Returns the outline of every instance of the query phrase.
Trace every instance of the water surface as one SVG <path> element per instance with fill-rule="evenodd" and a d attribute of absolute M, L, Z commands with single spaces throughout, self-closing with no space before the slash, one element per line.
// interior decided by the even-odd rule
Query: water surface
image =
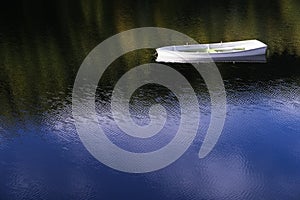
<path fill-rule="evenodd" d="M 295 0 L 279 1 L 224 1 L 220 3 L 193 1 L 186 2 L 150 1 L 83 1 L 40 1 L 8 3 L 0 8 L 0 106 L 0 199 L 198 199 L 299 199 L 300 173 L 300 30 L 299 2 Z M 217 66 L 224 80 L 227 95 L 228 109 L 225 126 L 217 145 L 209 155 L 203 159 L 198 159 L 198 153 L 208 127 L 210 116 L 210 101 L 207 89 L 201 77 L 190 64 L 168 64 L 172 68 L 177 70 L 187 78 L 196 92 L 201 112 L 201 121 L 197 135 L 192 145 L 182 157 L 171 165 L 161 170 L 145 174 L 129 174 L 110 169 L 92 157 L 82 144 L 76 131 L 72 114 L 72 88 L 78 70 L 84 58 L 94 47 L 107 38 L 122 31 L 145 26 L 155 26 L 173 29 L 188 35 L 201 43 L 250 39 L 256 38 L 268 44 L 267 63 L 218 63 Z M 134 120 L 141 124 L 150 122 L 147 114 L 149 107 L 155 103 L 164 105 L 168 113 L 168 120 L 165 129 L 150 143 L 140 140 L 133 141 L 120 131 L 111 117 L 109 109 L 111 93 L 114 85 L 123 74 L 137 65 L 144 63 L 155 62 L 154 50 L 149 49 L 131 52 L 117 59 L 110 67 L 100 81 L 96 96 L 96 109 L 99 119 L 111 140 L 125 149 L 137 152 L 152 151 L 165 145 L 172 139 L 178 127 L 180 112 L 178 101 L 174 95 L 166 88 L 155 85 L 148 85 L 137 90 L 132 98 L 130 106 Z"/>

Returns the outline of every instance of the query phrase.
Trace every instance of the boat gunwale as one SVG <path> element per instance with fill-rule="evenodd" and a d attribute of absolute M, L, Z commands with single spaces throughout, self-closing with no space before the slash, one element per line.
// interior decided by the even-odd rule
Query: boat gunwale
<path fill-rule="evenodd" d="M 267 45 L 260 41 L 255 39 L 253 40 L 248 40 L 238 41 L 219 43 L 200 44 L 184 45 L 179 45 L 167 46 L 161 47 L 156 49 L 158 53 L 158 51 L 164 52 L 181 54 L 186 55 L 211 55 L 228 54 L 232 54 L 244 52 L 247 52 L 255 50 L 259 50 L 267 48 Z M 246 44 L 247 47 L 247 43 L 252 44 L 257 43 L 255 44 L 260 44 L 259 46 L 255 47 L 255 45 L 251 46 L 249 49 L 233 51 L 215 52 L 202 52 L 194 51 L 196 52 L 191 51 L 187 51 L 181 50 L 180 51 L 176 50 L 170 50 L 173 48 L 185 48 L 183 47 L 187 48 L 188 46 L 192 47 L 201 46 L 205 47 L 205 45 L 232 45 L 236 44 L 238 46 L 239 43 L 243 43 Z M 226 48 L 230 48 L 228 47 L 223 47 Z M 235 46 L 231 47 L 234 48 L 234 47 Z M 206 49 L 204 48 L 203 48 L 204 50 Z"/>
<path fill-rule="evenodd" d="M 264 49 L 268 47 L 266 46 L 264 47 L 254 48 L 243 50 L 234 51 L 222 52 L 191 52 L 181 51 L 167 50 L 163 50 L 165 49 L 161 50 L 157 49 L 159 51 L 161 51 L 169 53 L 190 55 L 211 55 L 228 54 L 234 54 L 243 52 L 247 52 L 251 51 Z"/>

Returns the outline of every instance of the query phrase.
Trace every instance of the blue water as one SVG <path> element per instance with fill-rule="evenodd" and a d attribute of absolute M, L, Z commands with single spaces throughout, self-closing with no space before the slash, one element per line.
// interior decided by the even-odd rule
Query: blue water
<path fill-rule="evenodd" d="M 222 198 L 235 199 L 297 199 L 299 195 L 300 176 L 299 137 L 300 130 L 299 121 L 300 117 L 299 86 L 295 85 L 282 86 L 282 80 L 276 80 L 264 85 L 263 91 L 256 91 L 262 89 L 259 82 L 245 86 L 242 80 L 238 80 L 240 85 L 233 88 L 228 80 L 225 85 L 228 89 L 228 111 L 225 126 L 221 136 L 216 146 L 209 156 L 203 159 L 198 159 L 198 153 L 206 126 L 200 126 L 197 137 L 190 148 L 181 158 L 171 165 L 161 170 L 145 174 L 129 174 L 113 170 L 102 164 L 92 157 L 80 141 L 75 129 L 71 114 L 71 105 L 67 103 L 42 116 L 34 117 L 14 122 L 14 126 L 1 131 L 1 181 L 1 195 L 4 199 L 37 198 L 53 199 L 57 198 L 86 199 L 93 198 L 118 199 L 126 197 L 126 199 L 201 199 L 218 199 Z M 202 124 L 208 123 L 209 117 L 203 107 L 202 112 Z"/>

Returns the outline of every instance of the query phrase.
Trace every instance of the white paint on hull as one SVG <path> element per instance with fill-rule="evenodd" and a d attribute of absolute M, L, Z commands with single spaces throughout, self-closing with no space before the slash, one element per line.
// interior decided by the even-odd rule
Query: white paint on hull
<path fill-rule="evenodd" d="M 158 55 L 156 61 L 161 62 L 176 62 L 183 63 L 204 62 L 215 61 L 230 60 L 234 61 L 236 59 L 240 59 L 243 57 L 248 57 L 262 55 L 266 55 L 267 45 L 257 40 L 244 40 L 246 41 L 229 42 L 223 43 L 203 44 L 187 45 L 173 46 L 169 46 L 163 47 L 156 49 Z"/>

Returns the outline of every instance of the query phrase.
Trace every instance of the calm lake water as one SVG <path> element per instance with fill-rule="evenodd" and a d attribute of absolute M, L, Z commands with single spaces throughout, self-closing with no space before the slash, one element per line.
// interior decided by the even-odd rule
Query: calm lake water
<path fill-rule="evenodd" d="M 86 1 L 82 0 L 66 1 L 19 1 L 0 6 L 0 178 L 0 199 L 213 199 L 300 199 L 300 11 L 300 3 L 296 0 L 282 0 L 250 1 L 227 0 L 215 3 L 211 1 Z M 202 160 L 197 157 L 209 123 L 210 115 L 210 99 L 204 81 L 191 64 L 167 64 L 176 70 L 186 77 L 196 92 L 201 112 L 201 120 L 196 138 L 191 146 L 181 158 L 167 167 L 158 171 L 142 174 L 133 174 L 120 172 L 106 166 L 94 158 L 82 144 L 77 133 L 72 115 L 72 90 L 77 72 L 84 59 L 91 50 L 108 37 L 126 30 L 145 26 L 164 27 L 184 33 L 201 43 L 250 39 L 256 38 L 268 44 L 267 63 L 218 63 L 217 66 L 223 78 L 227 96 L 227 117 L 221 137 L 212 152 Z M 155 103 L 161 103 L 167 109 L 168 119 L 162 137 L 157 137 L 148 144 L 144 141 L 135 140 L 130 143 L 129 138 L 119 132 L 110 115 L 110 98 L 114 85 L 121 76 L 129 70 L 142 63 L 155 62 L 154 49 L 147 49 L 128 53 L 114 61 L 100 81 L 96 96 L 96 109 L 100 121 L 106 120 L 103 127 L 112 141 L 125 149 L 136 152 L 145 151 L 154 151 L 170 141 L 176 132 L 180 115 L 180 109 L 178 101 L 168 89 L 157 85 L 148 85 L 137 90 L 132 98 L 130 105 L 132 115 L 138 123 L 147 123 L 149 107 Z"/>

